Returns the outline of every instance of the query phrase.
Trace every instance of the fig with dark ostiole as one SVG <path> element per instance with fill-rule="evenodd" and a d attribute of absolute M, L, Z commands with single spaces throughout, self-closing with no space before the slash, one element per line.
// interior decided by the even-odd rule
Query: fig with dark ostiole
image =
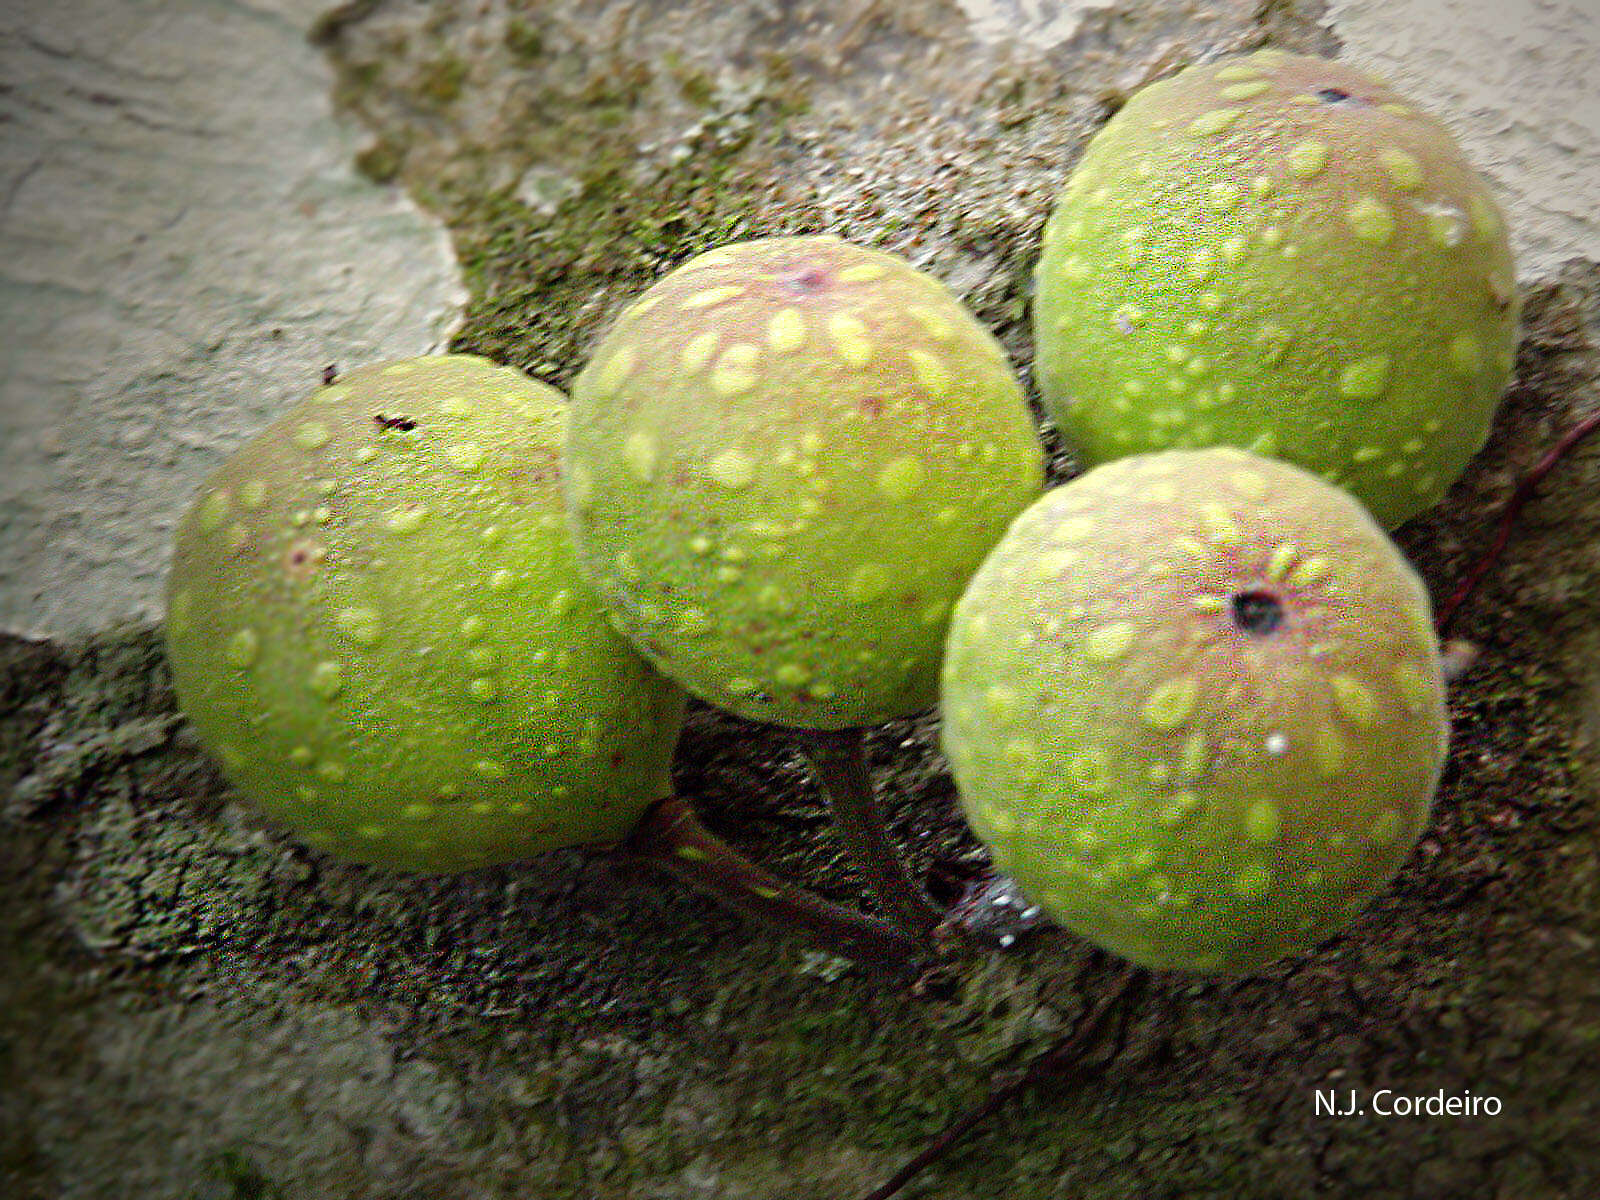
<path fill-rule="evenodd" d="M 1519 305 L 1504 220 L 1489 190 L 1444 126 L 1379 81 L 1341 63 L 1269 50 L 1195 66 L 1141 91 L 1093 138 L 1047 225 L 1034 314 L 1038 378 L 1047 409 L 1091 464 L 1148 450 L 1230 444 L 1292 461 L 1355 494 L 1390 527 L 1437 502 L 1481 445 L 1513 364 Z"/>
<path fill-rule="evenodd" d="M 664 277 L 622 315 L 574 386 L 569 446 L 568 498 L 581 566 L 616 614 L 617 624 L 662 670 L 702 698 L 751 718 L 816 729 L 848 728 L 908 714 L 933 703 L 949 606 L 1011 518 L 1039 493 L 1042 455 L 1021 392 L 999 346 L 941 285 L 898 258 L 823 236 L 758 240 L 712 250 Z"/>
<path fill-rule="evenodd" d="M 897 257 L 822 236 L 755 240 L 710 251 L 665 276 L 621 316 L 575 384 L 569 440 L 568 504 L 581 567 L 612 609 L 617 625 L 662 671 L 702 698 L 751 718 L 797 726 L 869 882 L 908 925 L 930 928 L 938 916 L 895 863 L 876 814 L 857 727 L 907 715 L 933 703 L 950 605 L 1011 518 L 1039 493 L 1043 458 L 1023 396 L 1000 346 L 939 283 Z"/>
<path fill-rule="evenodd" d="M 1021 516 L 982 567 L 956 609 L 944 673 L 944 742 L 966 814 L 1001 869 L 1061 924 L 1142 965 L 1200 970 L 1248 970 L 1314 944 L 1349 921 L 1395 874 L 1422 830 L 1445 755 L 1448 725 L 1438 648 L 1422 583 L 1367 512 L 1348 495 L 1289 465 L 1230 449 L 1138 455 L 1100 467 L 1043 498 Z"/>

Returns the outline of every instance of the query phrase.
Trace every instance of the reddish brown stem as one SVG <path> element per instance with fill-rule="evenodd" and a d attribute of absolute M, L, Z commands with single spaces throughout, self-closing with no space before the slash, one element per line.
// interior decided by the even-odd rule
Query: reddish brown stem
<path fill-rule="evenodd" d="M 1489 549 L 1478 558 L 1466 576 L 1441 605 L 1436 622 L 1436 627 L 1442 635 L 1448 630 L 1461 608 L 1472 596 L 1506 549 L 1517 519 L 1539 485 L 1556 465 L 1600 426 L 1600 409 L 1577 422 L 1540 458 L 1519 483 L 1502 511 L 1495 538 Z"/>
<path fill-rule="evenodd" d="M 1094 1040 L 1099 1037 L 1114 1010 L 1133 1001 L 1135 992 L 1144 985 L 1145 975 L 1141 969 L 1125 964 L 1121 978 L 1095 1001 L 1068 1034 L 1037 1058 L 1011 1082 L 995 1090 L 984 1100 L 951 1123 L 882 1185 L 870 1192 L 862 1200 L 888 1200 L 897 1195 L 924 1170 L 946 1154 L 973 1129 L 1029 1088 L 1074 1066 Z"/>
<path fill-rule="evenodd" d="M 875 796 L 861 729 L 832 730 L 799 730 L 799 737 L 846 847 L 869 890 L 899 927 L 918 939 L 928 939 L 945 916 L 933 903 L 913 877 L 888 836 L 884 818 Z"/>
<path fill-rule="evenodd" d="M 927 947 L 881 919 L 832 903 L 755 865 L 709 831 L 681 797 L 669 797 L 653 806 L 620 849 L 653 864 L 733 910 L 767 924 L 801 933 L 813 944 L 873 968 L 893 973 L 905 971 L 927 956 Z"/>

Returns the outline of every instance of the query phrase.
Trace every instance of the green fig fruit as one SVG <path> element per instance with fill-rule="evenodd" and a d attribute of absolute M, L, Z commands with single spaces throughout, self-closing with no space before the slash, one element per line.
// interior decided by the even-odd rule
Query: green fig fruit
<path fill-rule="evenodd" d="M 697 696 L 751 718 L 813 729 L 842 729 L 902 716 L 933 704 L 949 608 L 986 552 L 1042 486 L 1042 454 L 1024 398 L 1000 346 L 941 285 L 896 256 L 858 247 L 829 236 L 761 239 L 710 251 L 668 274 L 623 313 L 575 384 L 569 429 L 567 499 L 580 564 L 613 611 L 617 626 L 664 672 Z"/>
<path fill-rule="evenodd" d="M 1447 129 L 1379 81 L 1340 63 L 1269 50 L 1195 66 L 1140 91 L 1092 140 L 1047 224 L 1034 312 L 1038 381 L 1049 413 L 1090 464 L 1149 450 L 1229 444 L 1289 460 L 1353 492 L 1389 528 L 1437 502 L 1483 443 L 1513 364 L 1520 306 L 1504 220 L 1484 180 L 1472 169 Z"/>
<path fill-rule="evenodd" d="M 551 848 L 621 838 L 650 804 L 664 796 L 684 698 L 614 634 L 574 565 L 560 501 L 564 403 L 556 390 L 473 356 L 442 356 L 365 367 L 316 392 L 236 453 L 212 475 L 179 528 L 169 584 L 168 650 L 181 706 L 240 793 L 313 845 L 358 861 L 418 871 L 458 870 L 525 857 Z"/>
<path fill-rule="evenodd" d="M 1346 923 L 1395 875 L 1423 828 L 1446 753 L 1448 722 L 1438 648 L 1424 585 L 1368 513 L 1347 494 L 1290 465 L 1229 448 L 1136 455 L 1092 470 L 1029 507 L 986 560 L 955 610 L 943 678 L 943 740 L 967 817 L 1003 872 L 1060 924 L 1141 965 L 1243 972 L 1308 948 Z"/>

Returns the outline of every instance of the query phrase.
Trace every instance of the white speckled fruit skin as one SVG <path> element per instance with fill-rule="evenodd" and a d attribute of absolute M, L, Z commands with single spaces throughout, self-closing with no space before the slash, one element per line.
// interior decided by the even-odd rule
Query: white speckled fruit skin
<path fill-rule="evenodd" d="M 210 478 L 179 528 L 168 594 L 167 645 L 181 706 L 236 787 L 255 805 L 319 848 L 362 862 L 417 871 L 458 870 L 526 857 L 555 847 L 619 839 L 668 788 L 667 771 L 686 699 L 613 632 L 574 564 L 560 504 L 560 450 L 565 406 L 558 391 L 470 356 L 439 356 L 355 369 L 300 404 L 237 452 Z"/>
<path fill-rule="evenodd" d="M 1291 461 L 1355 493 L 1388 528 L 1435 504 L 1481 446 L 1513 366 L 1520 305 L 1505 225 L 1497 204 L 1443 125 L 1378 81 L 1338 62 L 1266 51 L 1195 66 L 1139 92 L 1092 140 L 1047 224 L 1034 309 L 1037 377 L 1047 409 L 1090 464 L 1149 450 L 1230 444 Z"/>
<path fill-rule="evenodd" d="M 616 624 L 660 669 L 696 695 L 747 717 L 812 729 L 876 724 L 932 705 L 951 605 L 989 548 L 1042 487 L 1042 453 L 1023 395 L 1002 349 L 943 286 L 899 258 L 824 236 L 756 240 L 712 250 L 668 274 L 623 313 L 575 384 L 568 445 L 567 498 L 580 565 L 614 611 Z"/>
<path fill-rule="evenodd" d="M 1448 718 L 1427 594 L 1417 576 L 1360 504 L 1295 467 L 1229 448 L 1135 456 L 1100 467 L 1043 497 L 1022 515 L 978 571 L 954 613 L 943 677 L 943 741 L 968 819 L 1003 871 L 1061 924 L 1142 965 L 1242 972 L 1310 947 L 1349 921 L 1395 874 L 1423 829 L 1447 748 Z M 1275 628 L 1251 630 L 1234 617 L 1238 595 L 1271 599 L 1281 617 Z"/>

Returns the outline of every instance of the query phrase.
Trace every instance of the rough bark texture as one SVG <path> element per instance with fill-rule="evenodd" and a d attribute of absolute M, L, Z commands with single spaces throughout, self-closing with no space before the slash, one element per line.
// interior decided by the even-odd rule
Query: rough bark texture
<path fill-rule="evenodd" d="M 671 882 L 586 853 L 448 879 L 412 879 L 341 865 L 290 843 L 237 804 L 175 715 L 156 630 L 137 628 L 75 644 L 0 643 L 0 903 L 0 1190 L 13 1197 L 458 1197 L 845 1200 L 866 1191 L 1006 1071 L 1049 1044 L 1109 982 L 1097 959 L 1063 933 L 950 965 L 913 996 L 712 909 Z M 573 1 L 516 13 L 470 3 L 355 3 L 322 27 L 348 106 L 376 130 L 366 169 L 402 180 L 452 223 L 475 296 L 457 347 L 488 353 L 564 385 L 619 304 L 665 265 L 730 236 L 825 227 L 907 253 L 955 286 L 1025 364 L 1027 281 L 1048 203 L 1087 135 L 1149 67 L 1264 41 L 1299 49 L 1335 48 L 1295 4 L 1150 4 L 1087 13 L 1073 38 L 1030 55 L 992 52 L 946 4 L 590 5 Z M 1456 737 L 1432 827 L 1399 881 L 1349 932 L 1312 954 L 1244 980 L 1156 975 L 1086 1077 L 1032 1092 L 906 1193 L 928 1199 L 1312 1195 L 1586 1197 L 1600 1189 L 1600 671 L 1600 447 L 1588 447 L 1553 475 L 1500 568 L 1461 623 L 1483 657 L 1452 694 Z M 1600 266 L 1576 261 L 1529 291 L 1518 375 L 1488 448 L 1442 508 L 1402 530 L 1400 539 L 1440 597 L 1470 562 L 1521 468 L 1600 393 Z M 683 743 L 678 778 L 715 832 L 836 900 L 861 899 L 791 740 L 701 708 Z M 946 901 L 983 865 L 957 820 L 931 717 L 875 731 L 869 744 L 899 840 Z M 1315 1088 L 1496 1095 L 1503 1114 L 1480 1119 L 1335 1119 L 1313 1112 Z"/>

